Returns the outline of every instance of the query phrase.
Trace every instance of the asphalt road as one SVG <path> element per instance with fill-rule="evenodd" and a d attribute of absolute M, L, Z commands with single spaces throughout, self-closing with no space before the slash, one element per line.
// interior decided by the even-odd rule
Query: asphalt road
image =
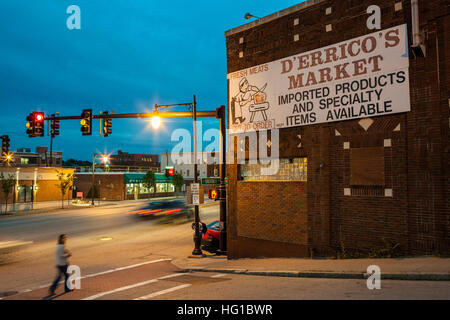
<path fill-rule="evenodd" d="M 278 299 L 288 300 L 295 299 L 450 299 L 450 286 L 448 281 L 394 281 L 382 280 L 380 290 L 368 290 L 364 280 L 285 278 L 196 272 L 187 274 L 170 262 L 173 257 L 185 257 L 193 250 L 191 223 L 184 219 L 171 223 L 163 223 L 159 220 L 152 220 L 124 214 L 129 211 L 138 209 L 146 204 L 140 201 L 112 206 L 45 213 L 29 216 L 0 218 L 0 241 L 15 240 L 33 241 L 32 245 L 10 255 L 0 265 L 0 299 L 46 299 L 48 287 L 55 275 L 54 256 L 57 236 L 62 232 L 69 235 L 67 246 L 72 252 L 71 264 L 79 266 L 81 271 L 81 289 L 62 295 L 62 284 L 57 291 L 58 295 L 51 299 L 84 299 L 88 300 L 133 299 L 151 300 L 156 299 L 227 299 L 231 300 Z M 219 209 L 217 205 L 199 209 L 203 221 L 207 223 L 218 219 Z"/>
<path fill-rule="evenodd" d="M 56 212 L 14 217 L 0 217 L 0 241 L 20 240 L 25 241 L 33 241 L 32 245 L 18 251 L 0 257 L 0 297 L 12 293 L 35 288 L 51 282 L 55 274 L 54 259 L 57 238 L 59 234 L 64 233 L 68 235 L 67 247 L 73 254 L 70 263 L 79 266 L 82 274 L 93 274 L 120 267 L 132 265 L 163 258 L 169 258 L 182 254 L 188 255 L 193 249 L 191 222 L 183 217 L 170 223 L 165 223 L 160 219 L 152 219 L 125 214 L 129 211 L 143 208 L 147 204 L 139 201 L 130 203 L 94 208 L 86 208 L 74 210 L 62 210 Z M 201 219 L 207 222 L 216 220 L 219 214 L 217 205 L 210 207 L 200 208 Z"/>

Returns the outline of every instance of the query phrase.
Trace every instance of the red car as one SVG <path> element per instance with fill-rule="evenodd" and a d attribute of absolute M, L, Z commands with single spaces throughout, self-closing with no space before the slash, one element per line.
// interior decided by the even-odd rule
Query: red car
<path fill-rule="evenodd" d="M 201 242 L 202 246 L 202 250 L 208 251 L 209 252 L 214 253 L 219 249 L 220 233 L 219 221 L 215 221 L 208 225 L 207 226 L 207 231 L 203 234 Z"/>

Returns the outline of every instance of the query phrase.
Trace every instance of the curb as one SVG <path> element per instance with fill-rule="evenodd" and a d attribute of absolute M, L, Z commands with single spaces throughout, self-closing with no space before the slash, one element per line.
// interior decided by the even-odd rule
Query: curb
<path fill-rule="evenodd" d="M 196 267 L 192 268 L 184 268 L 184 272 L 207 272 L 250 275 L 263 276 L 286 277 L 309 278 L 322 278 L 345 279 L 367 279 L 369 275 L 366 273 L 348 272 L 350 273 L 318 272 L 309 272 L 287 271 L 250 271 L 246 269 L 208 269 L 200 267 Z M 385 274 L 381 273 L 381 279 L 388 280 L 407 280 L 430 281 L 450 281 L 450 274 L 422 274 L 418 273 L 414 274 L 403 274 L 399 273 Z"/>

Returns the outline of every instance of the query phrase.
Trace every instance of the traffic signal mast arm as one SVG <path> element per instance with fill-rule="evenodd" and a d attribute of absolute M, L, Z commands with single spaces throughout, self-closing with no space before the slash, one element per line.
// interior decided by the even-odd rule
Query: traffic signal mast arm
<path fill-rule="evenodd" d="M 151 118 L 157 116 L 162 118 L 181 117 L 192 117 L 192 112 L 151 112 L 147 113 L 139 113 L 117 114 L 110 114 L 92 115 L 92 119 L 118 119 L 141 118 Z M 81 116 L 63 116 L 51 117 L 45 117 L 44 121 L 45 120 L 80 120 L 84 118 Z M 218 117 L 218 110 L 214 111 L 197 111 L 197 117 Z"/>

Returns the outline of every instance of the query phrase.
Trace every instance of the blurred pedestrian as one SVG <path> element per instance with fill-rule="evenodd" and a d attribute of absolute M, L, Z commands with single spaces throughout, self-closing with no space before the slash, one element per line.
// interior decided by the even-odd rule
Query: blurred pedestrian
<path fill-rule="evenodd" d="M 49 289 L 50 296 L 55 295 L 55 291 L 62 276 L 64 275 L 65 280 L 64 283 L 65 292 L 69 292 L 71 291 L 67 285 L 67 281 L 69 277 L 67 270 L 69 265 L 68 258 L 72 255 L 70 251 L 66 249 L 65 244 L 66 244 L 67 236 L 66 234 L 61 234 L 58 238 L 58 242 L 56 252 L 56 260 L 57 276 L 52 284 Z"/>

